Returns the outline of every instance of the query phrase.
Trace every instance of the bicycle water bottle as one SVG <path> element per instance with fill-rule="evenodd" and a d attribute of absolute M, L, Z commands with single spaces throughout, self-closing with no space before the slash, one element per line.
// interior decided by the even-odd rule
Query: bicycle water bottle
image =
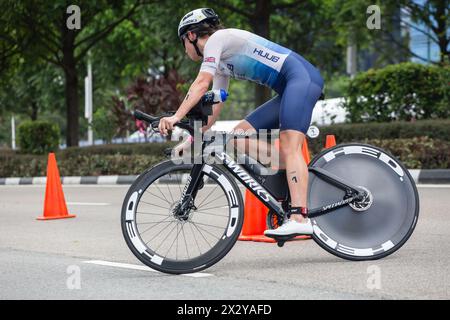
<path fill-rule="evenodd" d="M 226 101 L 228 94 L 225 90 L 221 89 L 217 90 L 211 90 L 206 92 L 202 98 L 204 103 L 214 104 Z"/>

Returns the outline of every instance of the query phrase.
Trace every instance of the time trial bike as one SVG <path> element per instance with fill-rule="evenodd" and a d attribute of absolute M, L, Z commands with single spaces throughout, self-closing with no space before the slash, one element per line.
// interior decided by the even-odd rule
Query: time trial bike
<path fill-rule="evenodd" d="M 139 175 L 129 189 L 123 203 L 121 215 L 121 226 L 126 243 L 136 257 L 147 266 L 164 273 L 177 274 L 198 272 L 212 266 L 223 258 L 238 240 L 244 220 L 244 202 L 237 181 L 253 194 L 269 208 L 267 219 L 268 228 L 274 228 L 282 224 L 287 217 L 286 213 L 289 202 L 289 193 L 285 169 L 268 173 L 269 169 L 257 161 L 249 161 L 248 155 L 240 155 L 241 162 L 225 152 L 225 146 L 230 140 L 224 139 L 201 140 L 201 151 L 191 163 L 181 163 L 172 159 L 161 162 Z M 309 162 L 308 199 L 309 216 L 313 226 L 312 238 L 321 247 L 333 255 L 350 260 L 371 260 L 386 257 L 402 247 L 411 235 L 417 223 L 419 211 L 419 197 L 414 181 L 406 168 L 396 157 L 375 146 L 359 143 L 348 143 L 334 146 L 319 153 Z M 205 124 L 212 113 L 212 103 L 200 102 L 177 126 L 193 136 L 195 120 Z M 133 115 L 156 129 L 162 116 L 152 116 L 136 110 Z M 280 247 L 290 238 L 278 237 L 277 242 Z M 206 157 L 215 159 L 213 163 L 205 162 Z"/>

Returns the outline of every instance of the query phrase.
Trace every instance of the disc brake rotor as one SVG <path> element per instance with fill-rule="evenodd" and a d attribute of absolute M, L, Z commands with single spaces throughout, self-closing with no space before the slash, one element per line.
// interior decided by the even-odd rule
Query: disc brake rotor
<path fill-rule="evenodd" d="M 368 210 L 371 206 L 373 202 L 373 197 L 371 193 L 367 188 L 360 186 L 357 187 L 365 191 L 365 196 L 359 201 L 353 202 L 348 205 L 356 211 L 360 212 Z"/>

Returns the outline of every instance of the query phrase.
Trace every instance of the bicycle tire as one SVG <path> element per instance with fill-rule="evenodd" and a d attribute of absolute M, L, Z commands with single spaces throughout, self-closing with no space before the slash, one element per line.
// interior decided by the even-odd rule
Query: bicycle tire
<path fill-rule="evenodd" d="M 168 159 L 156 165 L 139 176 L 130 187 L 127 193 L 123 203 L 121 215 L 121 223 L 123 236 L 129 248 L 132 252 L 141 262 L 155 270 L 171 274 L 181 274 L 197 272 L 210 267 L 219 261 L 229 252 L 236 242 L 242 228 L 243 222 L 243 202 L 241 193 L 233 177 L 218 165 L 205 165 L 203 172 L 207 177 L 217 184 L 216 189 L 222 190 L 229 206 L 229 216 L 226 225 L 227 227 L 217 243 L 207 252 L 197 257 L 178 261 L 158 255 L 153 249 L 148 247 L 141 237 L 139 231 L 137 213 L 141 199 L 146 190 L 156 181 L 171 172 L 180 171 L 185 171 L 189 172 L 193 165 L 189 164 L 176 164 Z M 182 189 L 179 185 L 177 189 Z M 186 243 L 186 251 L 188 247 Z"/>

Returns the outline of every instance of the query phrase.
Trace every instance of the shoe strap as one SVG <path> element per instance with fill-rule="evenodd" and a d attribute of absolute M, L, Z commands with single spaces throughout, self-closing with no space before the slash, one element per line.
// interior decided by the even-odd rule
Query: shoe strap
<path fill-rule="evenodd" d="M 289 207 L 288 216 L 289 217 L 293 214 L 300 214 L 305 218 L 309 217 L 308 216 L 308 209 L 305 207 Z"/>

